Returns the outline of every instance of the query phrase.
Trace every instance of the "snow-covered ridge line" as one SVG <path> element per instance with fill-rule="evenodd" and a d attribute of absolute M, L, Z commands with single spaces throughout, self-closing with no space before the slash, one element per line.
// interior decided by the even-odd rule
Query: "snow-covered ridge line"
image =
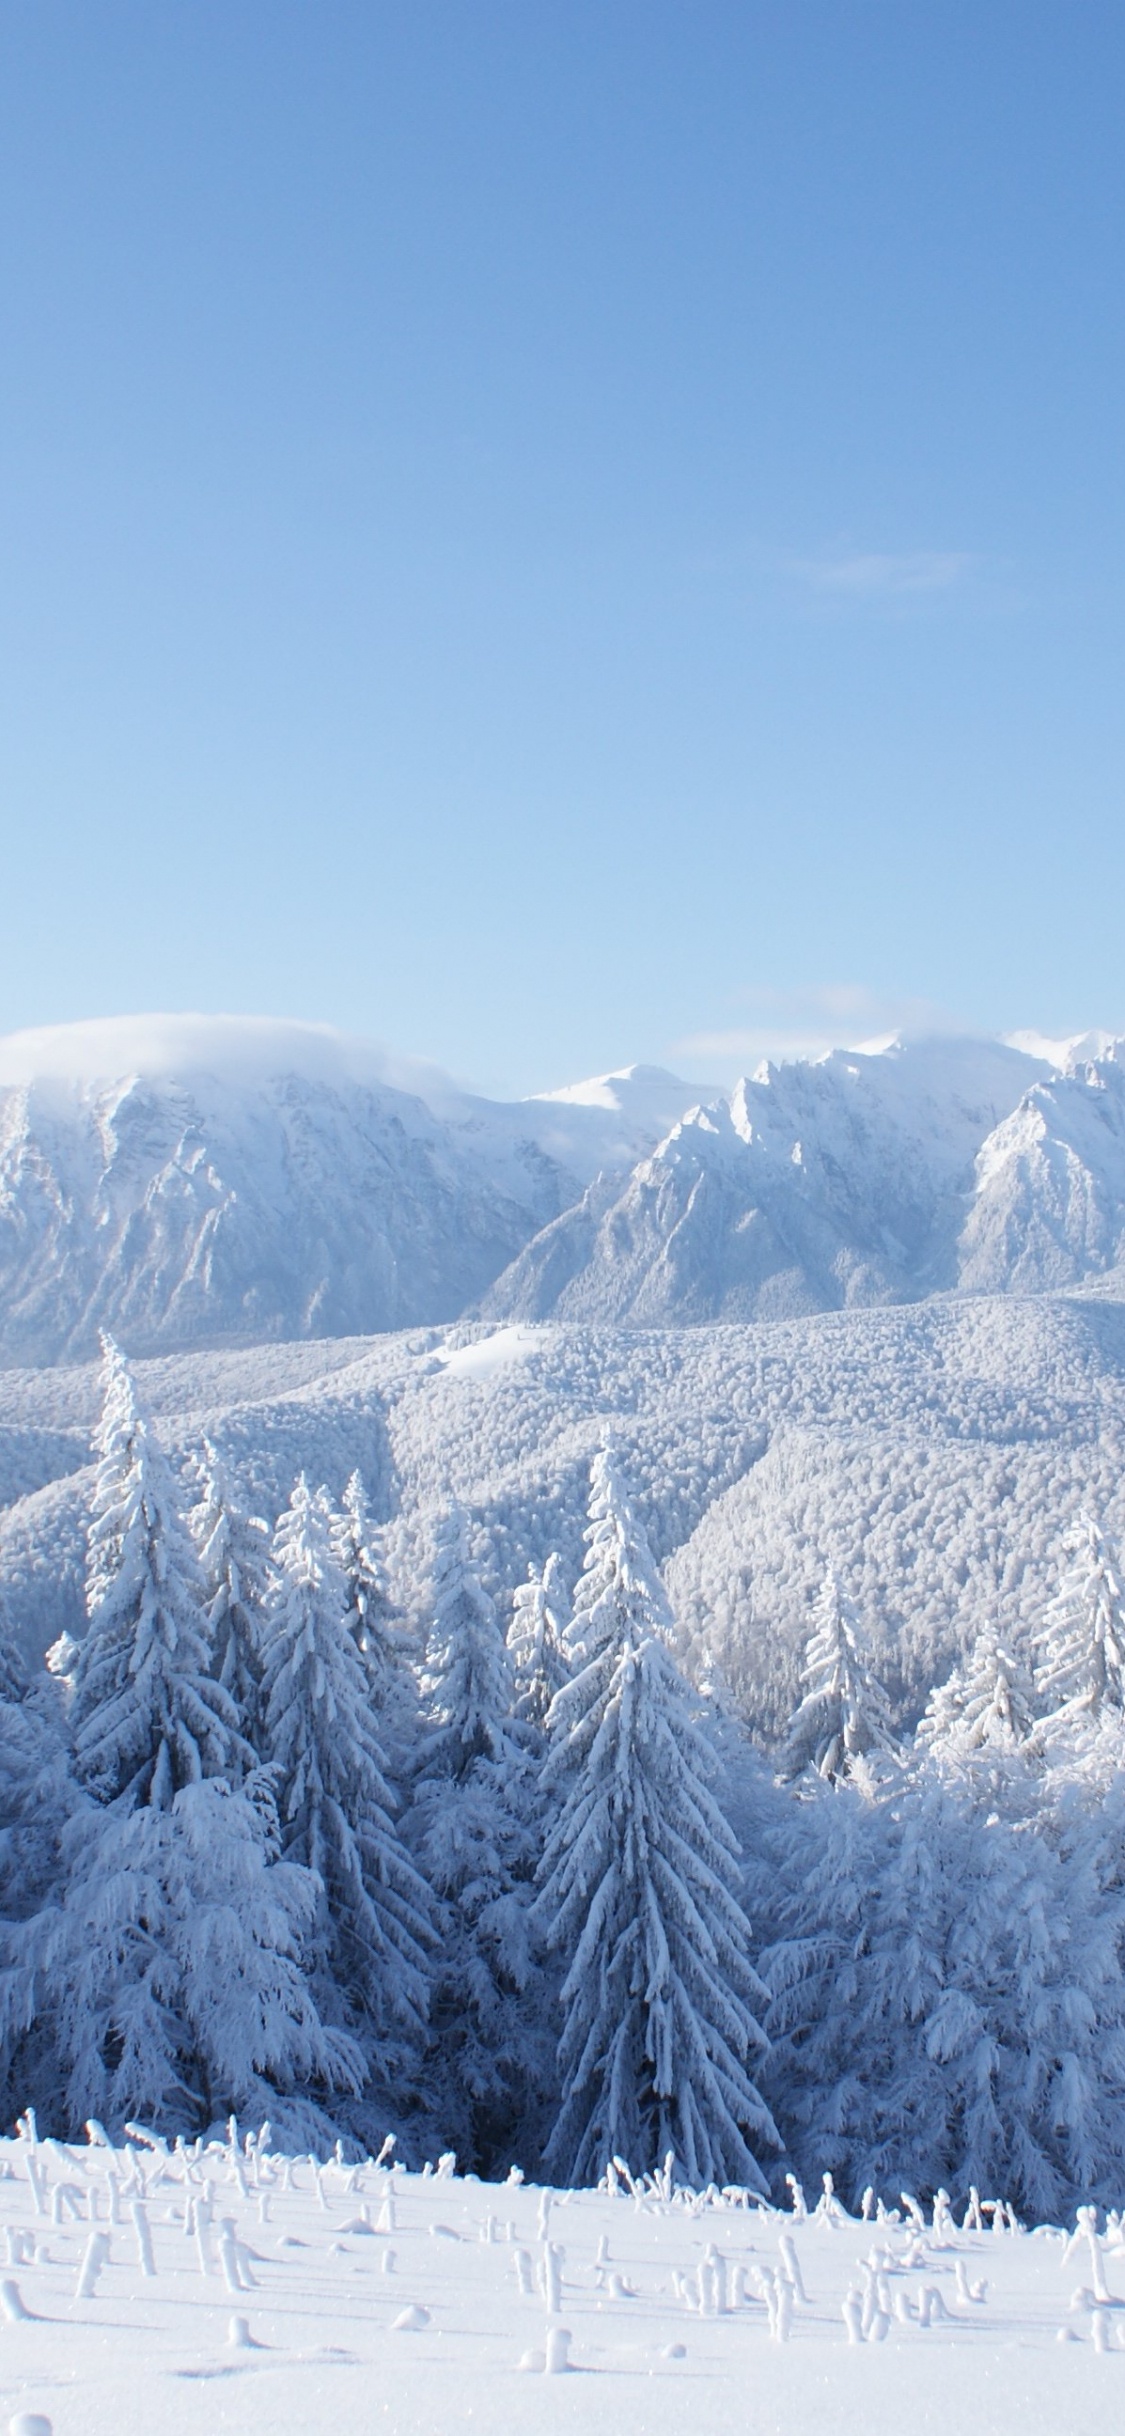
<path fill-rule="evenodd" d="M 236 1018 L 157 1017 L 72 1027 L 0 1040 L 0 1361 L 36 1364 L 91 1356 L 106 1325 L 134 1352 L 367 1333 L 480 1313 L 516 1321 L 556 1316 L 634 1325 L 786 1317 L 813 1310 L 916 1299 L 940 1290 L 1041 1292 L 1109 1272 L 1125 1257 L 1125 1066 L 1107 1035 L 1028 1047 L 960 1038 L 908 1041 L 760 1069 L 728 1095 L 635 1066 L 513 1104 L 485 1100 L 432 1069 L 321 1027 Z"/>
<path fill-rule="evenodd" d="M 175 1017 L 71 1027 L 0 1041 L 0 1361 L 40 1363 L 93 1356 L 105 1325 L 140 1353 L 183 1345 L 246 1344 L 454 1320 L 473 1303 L 544 1223 L 572 1204 L 598 1173 L 625 1174 L 697 1097 L 697 1088 L 644 1069 L 610 1078 L 592 1098 L 496 1103 L 474 1096 L 435 1070 L 321 1028 L 228 1018 Z"/>

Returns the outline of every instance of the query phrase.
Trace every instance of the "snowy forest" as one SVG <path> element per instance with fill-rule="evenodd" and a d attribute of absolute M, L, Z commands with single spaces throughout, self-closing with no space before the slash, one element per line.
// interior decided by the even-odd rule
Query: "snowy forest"
<path fill-rule="evenodd" d="M 829 2172 L 850 2206 L 876 2192 L 995 2189 L 1035 2216 L 1120 2193 L 1125 2177 L 1125 1598 L 1113 1544 L 1091 1512 L 1071 1531 L 1068 1565 L 1019 1639 L 990 1620 L 904 1739 L 858 1612 L 825 1556 L 793 1716 L 775 1745 L 751 1738 L 716 1668 L 689 1681 L 673 1612 L 613 1436 L 593 1459 L 581 1570 L 550 1553 L 504 1603 L 487 1589 L 473 1554 L 471 1519 L 451 1497 L 439 1524 L 424 1636 L 392 1609 L 381 1540 L 357 1472 L 338 1503 L 301 1473 L 274 1523 L 245 1510 L 212 1443 L 176 1471 L 117 1348 L 107 1340 L 81 1642 L 64 1632 L 34 1675 L 9 1653 L 0 1690 L 0 2065 L 6 2121 L 29 2107 L 60 2138 L 135 2121 L 189 2139 L 234 2115 L 294 2148 L 376 2154 L 391 2134 L 408 2163 L 455 2153 L 462 2171 L 592 2184 L 612 2165 L 762 2191 Z"/>

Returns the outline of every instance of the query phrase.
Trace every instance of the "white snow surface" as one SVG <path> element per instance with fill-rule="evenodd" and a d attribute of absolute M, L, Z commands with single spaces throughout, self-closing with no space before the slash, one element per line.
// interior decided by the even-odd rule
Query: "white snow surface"
<path fill-rule="evenodd" d="M 541 1342 L 541 1332 L 525 1326 L 512 1326 L 491 1331 L 478 1339 L 455 1348 L 442 1346 L 435 1357 L 449 1375 L 478 1379 L 490 1378 L 509 1365 L 529 1359 Z"/>
<path fill-rule="evenodd" d="M 676 2436 L 696 2424 L 720 2436 L 820 2436 L 826 2426 L 929 2435 L 970 2424 L 992 2435 L 1053 2436 L 1063 2426 L 1089 2436 L 1118 2424 L 1125 2406 L 1125 2248 L 1115 2227 L 1092 2241 L 1065 2228 L 969 2230 L 947 2220 L 914 2229 L 896 2192 L 885 2221 L 861 2223 L 840 2212 L 801 2219 L 730 2196 L 601 2190 L 545 2194 L 529 2186 L 244 2153 L 217 2138 L 201 2151 L 155 2149 L 0 2142 L 0 2236 L 8 2252 L 0 2358 L 0 2412 L 13 2428 L 31 2413 L 60 2436 L 198 2436 L 206 2428 L 246 2436 L 446 2436 L 460 2428 L 491 2436 L 616 2429 L 624 2436 Z M 187 2205 L 211 2200 L 212 2229 L 200 2239 L 184 2228 Z M 544 2294 L 545 2243 L 561 2283 L 550 2315 Z M 81 2271 L 99 2234 L 109 2256 L 93 2277 Z M 545 2374 L 545 2358 L 566 2351 L 566 2371 Z"/>

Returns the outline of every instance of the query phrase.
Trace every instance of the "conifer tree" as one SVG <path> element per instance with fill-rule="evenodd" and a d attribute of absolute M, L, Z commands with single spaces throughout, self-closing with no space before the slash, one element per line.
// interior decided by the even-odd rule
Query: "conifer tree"
<path fill-rule="evenodd" d="M 332 1514 L 332 1547 L 346 1584 L 348 1627 L 362 1658 L 384 1762 L 384 1772 L 399 1802 L 404 1801 L 414 1769 L 419 1731 L 418 1683 L 396 1628 L 387 1586 L 381 1531 L 371 1517 L 362 1476 L 356 1469 L 347 1482 L 341 1508 Z"/>
<path fill-rule="evenodd" d="M 85 1801 L 62 1832 L 63 1879 L 58 1895 L 3 1941 L 8 1969 L 0 1977 L 0 2033 L 18 2062 L 45 2045 L 54 2063 L 47 2107 L 70 2137 L 93 2115 L 113 2128 L 136 2115 L 170 2133 L 199 2134 L 235 2110 L 252 2123 L 267 2114 L 283 2134 L 287 2119 L 298 2132 L 307 2122 L 309 2085 L 328 2096 L 357 2090 L 364 2059 L 347 2035 L 323 2026 L 301 1967 L 320 1895 L 311 1872 L 278 1859 L 276 1817 L 269 1780 L 259 1773 L 234 1792 L 222 1779 L 182 1787 L 167 1808 L 104 1809 Z"/>
<path fill-rule="evenodd" d="M 456 1507 L 442 1519 L 437 1539 L 427 1686 L 434 1722 L 422 1740 L 412 1829 L 423 1868 L 439 1904 L 440 1949 L 431 2008 L 433 2039 L 426 2072 L 436 2119 L 463 2162 L 488 2171 L 533 2155 L 541 2130 L 538 2118 L 552 2066 L 529 1917 L 538 1838 L 538 1789 L 530 1733 L 512 1718 L 512 1669 L 495 1611 L 469 1555 L 465 1517 Z"/>
<path fill-rule="evenodd" d="M 423 1740 L 419 1772 L 426 1777 L 461 1778 L 476 1758 L 500 1759 L 506 1750 L 506 1723 L 512 1708 L 512 1668 L 492 1603 L 469 1556 L 465 1515 L 456 1504 L 441 1518 L 436 1535 L 432 1591 L 432 1622 L 428 1644 L 426 1685 L 433 1721 Z"/>
<path fill-rule="evenodd" d="M 363 1479 L 357 1468 L 348 1478 L 340 1510 L 333 1518 L 333 1548 L 348 1589 L 348 1626 L 365 1661 L 377 1702 L 381 1699 L 397 1663 L 388 1628 L 390 1613 L 378 1532 L 370 1513 Z"/>
<path fill-rule="evenodd" d="M 1029 1673 L 1018 1653 L 1002 1644 L 996 1622 L 991 1619 L 980 1631 L 966 1659 L 931 1696 L 917 1731 L 918 1748 L 945 1764 L 990 1763 L 1001 1766 L 1028 1745 L 1034 1731 L 1033 1694 Z"/>
<path fill-rule="evenodd" d="M 544 1785 L 563 1801 L 542 1858 L 538 1907 L 548 1941 L 563 1956 L 562 2102 L 546 2154 L 550 2167 L 563 2181 L 586 2182 L 618 2154 L 637 2172 L 657 2167 L 672 2150 L 691 2183 L 738 2181 L 763 2188 L 752 2145 L 777 2145 L 771 2117 L 751 2078 L 768 2047 L 755 2013 L 766 1994 L 749 1960 L 747 1923 L 738 1899 L 737 1846 L 710 1788 L 714 1763 L 660 1628 L 669 1611 L 650 1556 L 621 1489 L 615 1459 L 604 1450 L 594 1463 L 586 1567 L 576 1600 L 574 1639 L 583 1654 L 579 1671 L 554 1700 Z"/>
<path fill-rule="evenodd" d="M 284 1855 L 316 1872 L 323 1890 L 317 1934 L 314 1988 L 322 2012 L 330 2019 L 334 1991 L 347 2025 L 361 2040 L 378 2081 L 409 2071 L 418 2056 L 426 2008 L 426 1957 L 431 1938 L 429 1899 L 393 1821 L 394 1807 L 362 1659 L 348 1626 L 348 1588 L 333 1551 L 330 1505 L 323 1492 L 313 1494 L 302 1474 L 274 1533 L 274 1579 L 266 1614 L 262 1691 L 264 1756 L 274 1770 Z"/>
<path fill-rule="evenodd" d="M 252 1757 L 240 1734 L 234 1701 L 212 1675 L 205 1588 L 169 1468 L 118 1349 L 106 1338 L 104 1410 L 89 1540 L 88 1593 L 90 1624 L 76 1668 L 73 1722 L 78 1773 L 99 1798 L 167 1809 L 181 1787 L 214 1775 L 234 1780 Z"/>
<path fill-rule="evenodd" d="M 797 1790 L 782 1795 L 765 1835 L 772 1871 L 766 1894 L 772 1933 L 760 1963 L 771 1999 L 766 2021 L 772 2049 L 763 2083 L 797 2177 L 815 2179 L 827 2169 L 850 2206 L 877 2175 L 904 2178 L 911 2163 L 904 2141 L 903 2077 L 913 2088 L 916 2112 L 926 2103 L 919 2073 L 921 2041 L 910 2029 L 911 2005 L 929 2003 L 941 1985 L 941 1940 L 933 1952 L 933 1887 L 920 1884 L 910 1936 L 893 1952 L 885 1936 L 892 1876 L 903 1862 L 902 1823 L 892 1810 L 885 1783 L 864 1773 L 863 1762 L 834 1782 L 807 1770 Z"/>
<path fill-rule="evenodd" d="M 641 1636 L 649 1632 L 669 1633 L 672 1614 L 645 1535 L 632 1506 L 615 1445 L 605 1442 L 591 1464 L 585 1560 L 574 1597 L 571 1621 L 564 1634 L 568 1661 L 591 1661 L 607 1646 L 618 1643 L 625 1623 Z"/>
<path fill-rule="evenodd" d="M 1038 1691 L 1050 1710 L 1052 1728 L 1098 1727 L 1110 1716 L 1119 1721 L 1125 1711 L 1125 1592 L 1121 1568 L 1111 1541 L 1090 1515 L 1080 1516 L 1079 1545 L 1038 1635 Z"/>
<path fill-rule="evenodd" d="M 207 1595 L 207 1616 L 213 1671 L 234 1702 L 246 1740 L 256 1752 L 261 1740 L 260 1689 L 262 1673 L 262 1619 L 267 1587 L 269 1536 L 267 1523 L 243 1510 L 233 1493 L 222 1459 L 211 1440 L 204 1438 L 199 1470 L 202 1495 L 189 1517 Z"/>
<path fill-rule="evenodd" d="M 782 1771 L 791 1778 L 811 1766 L 830 1784 L 849 1776 L 860 1759 L 873 1764 L 897 1753 L 888 1697 L 872 1666 L 854 1604 L 841 1590 L 835 1574 L 830 1568 L 818 1598 L 800 1679 L 806 1688 L 789 1726 Z"/>
<path fill-rule="evenodd" d="M 517 1586 L 513 1599 L 513 1614 L 506 1638 L 515 1674 L 514 1715 L 537 1730 L 543 1728 L 552 1700 L 568 1678 L 569 1670 L 565 1653 L 566 1605 L 562 1581 L 562 1561 L 557 1553 L 550 1554 L 541 1573 L 530 1567 L 527 1580 Z"/>

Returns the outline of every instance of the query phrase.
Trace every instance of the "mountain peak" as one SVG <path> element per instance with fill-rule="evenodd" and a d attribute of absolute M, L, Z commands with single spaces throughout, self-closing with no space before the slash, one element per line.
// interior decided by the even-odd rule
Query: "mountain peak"
<path fill-rule="evenodd" d="M 686 1083 L 668 1070 L 655 1065 L 636 1063 L 548 1091 L 531 1095 L 535 1101 L 597 1107 L 624 1114 L 633 1111 L 641 1101 L 660 1099 L 676 1102 L 682 1111 L 692 1096 L 697 1097 L 708 1087 Z"/>

